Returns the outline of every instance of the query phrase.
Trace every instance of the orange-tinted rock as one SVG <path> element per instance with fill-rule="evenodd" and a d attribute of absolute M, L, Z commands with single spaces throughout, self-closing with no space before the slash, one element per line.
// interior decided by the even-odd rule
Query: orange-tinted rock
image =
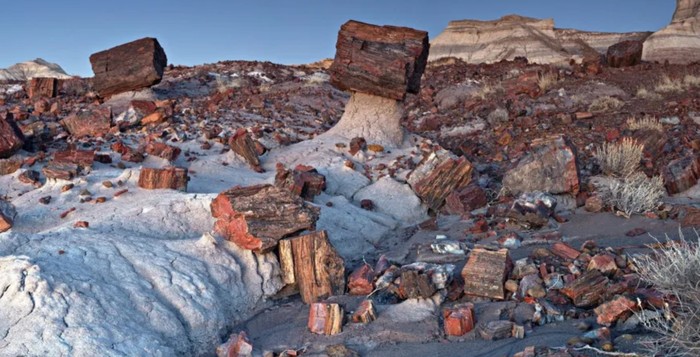
<path fill-rule="evenodd" d="M 12 228 L 13 224 L 13 220 L 10 216 L 5 214 L 1 208 L 0 210 L 0 233 L 7 231 Z"/>
<path fill-rule="evenodd" d="M 562 242 L 556 242 L 551 246 L 550 251 L 561 258 L 566 259 L 573 260 L 577 258 L 580 254 L 580 252 L 567 244 Z"/>
<path fill-rule="evenodd" d="M 169 161 L 174 161 L 178 157 L 181 152 L 181 149 L 164 143 L 158 142 L 150 142 L 146 145 L 145 150 L 147 154 L 159 157 L 165 159 Z"/>
<path fill-rule="evenodd" d="M 497 251 L 491 251 L 480 248 L 475 248 L 470 254 L 468 262 L 464 267 L 461 274 L 464 280 L 464 294 L 504 300 L 506 291 L 504 285 L 507 277 L 513 266 L 507 249 L 501 249 Z"/>
<path fill-rule="evenodd" d="M 473 305 L 471 304 L 466 304 L 443 309 L 444 327 L 445 334 L 448 336 L 461 336 L 473 330 L 476 321 L 474 316 Z"/>
<path fill-rule="evenodd" d="M 410 174 L 408 181 L 417 196 L 431 209 L 436 212 L 443 206 L 447 197 L 456 190 L 460 190 L 469 184 L 473 166 L 465 157 L 455 158 L 450 155 L 444 155 L 436 153 L 423 160 L 419 166 Z"/>
<path fill-rule="evenodd" d="M 613 273 L 619 269 L 615 261 L 615 257 L 613 255 L 605 253 L 601 253 L 603 254 L 598 254 L 591 258 L 591 260 L 588 265 L 588 270 L 595 269 L 599 271 L 604 274 L 608 275 Z"/>
<path fill-rule="evenodd" d="M 262 251 L 267 251 L 275 247 L 279 240 L 305 230 L 313 230 L 319 215 L 319 209 L 306 203 L 299 197 L 294 195 L 286 189 L 281 189 L 272 185 L 257 185 L 245 187 L 237 186 L 221 193 L 213 201 L 211 205 L 212 214 L 217 220 L 215 229 L 227 239 L 246 249 Z"/>
<path fill-rule="evenodd" d="M 125 144 L 121 141 L 117 141 L 109 147 L 116 153 L 121 154 L 121 159 L 124 161 L 139 163 L 144 161 L 145 158 L 142 152 L 129 146 Z"/>
<path fill-rule="evenodd" d="M 14 120 L 13 114 L 7 113 L 4 117 L 0 116 L 0 158 L 8 158 L 21 149 L 24 143 L 24 136 Z"/>
<path fill-rule="evenodd" d="M 169 167 L 160 169 L 156 168 L 142 168 L 139 176 L 138 185 L 139 187 L 147 189 L 171 189 L 183 191 L 187 191 L 188 174 L 188 170 L 184 168 Z"/>
<path fill-rule="evenodd" d="M 99 108 L 85 111 L 71 115 L 62 120 L 61 123 L 71 135 L 77 138 L 88 136 L 98 137 L 103 136 L 109 132 L 111 125 L 111 109 L 107 107 L 105 108 Z"/>
<path fill-rule="evenodd" d="M 316 231 L 307 234 L 279 241 L 280 247 L 281 265 L 284 269 L 289 261 L 286 257 L 290 255 L 293 266 L 293 280 L 298 287 L 303 301 L 308 304 L 313 303 L 333 295 L 342 295 L 346 289 L 344 261 L 332 245 L 325 231 Z M 290 279 L 285 273 L 283 277 L 287 283 Z M 290 248 L 291 252 L 287 251 L 283 253 L 284 248 Z M 284 273 L 288 272 L 285 268 Z"/>
<path fill-rule="evenodd" d="M 429 48 L 428 32 L 403 27 L 385 26 L 377 26 L 351 20 L 342 25 L 338 35 L 335 59 L 329 70 L 332 84 L 342 90 L 350 90 L 403 101 L 406 93 L 418 93 L 420 89 L 421 77 L 426 67 Z"/>
<path fill-rule="evenodd" d="M 166 119 L 166 115 L 161 111 L 156 111 L 146 116 L 140 120 L 141 125 L 159 124 L 165 121 Z"/>
<path fill-rule="evenodd" d="M 21 162 L 16 160 L 10 159 L 0 159 L 0 176 L 5 175 L 11 174 L 17 171 L 21 166 Z"/>
<path fill-rule="evenodd" d="M 597 270 L 589 270 L 573 281 L 565 285 L 561 292 L 572 300 L 575 306 L 580 307 L 589 307 L 594 306 L 599 303 L 602 297 L 606 292 L 606 288 L 608 284 L 609 280 Z"/>
<path fill-rule="evenodd" d="M 107 50 L 92 54 L 90 60 L 94 74 L 93 87 L 102 97 L 106 97 L 123 92 L 137 90 L 149 87 L 161 81 L 164 69 L 167 64 L 167 57 L 161 46 L 155 38 L 144 38 L 117 46 Z"/>
<path fill-rule="evenodd" d="M 312 333 L 326 335 L 334 335 L 342 332 L 343 316 L 343 310 L 338 304 L 324 303 L 312 303 L 310 306 L 308 322 L 308 328 Z"/>
<path fill-rule="evenodd" d="M 219 346 L 216 351 L 217 357 L 248 357 L 252 356 L 253 346 L 249 340 L 246 333 L 243 331 L 237 334 L 232 334 L 229 338 L 227 342 Z"/>
<path fill-rule="evenodd" d="M 636 302 L 624 296 L 618 296 L 613 300 L 602 304 L 595 308 L 594 311 L 597 316 L 597 323 L 602 325 L 609 326 L 614 323 L 619 319 L 628 316 L 636 307 Z"/>
<path fill-rule="evenodd" d="M 348 279 L 348 290 L 349 294 L 354 295 L 369 295 L 374 289 L 374 280 L 375 274 L 373 269 L 367 264 L 363 264 L 358 268 L 351 273 Z"/>
<path fill-rule="evenodd" d="M 358 323 L 362 323 L 366 324 L 376 320 L 376 311 L 372 300 L 364 300 L 353 314 L 352 317 L 352 322 Z"/>
<path fill-rule="evenodd" d="M 669 194 L 674 194 L 683 192 L 696 185 L 700 177 L 700 154 L 694 154 L 677 160 L 671 161 L 666 168 L 663 175 L 665 187 Z"/>

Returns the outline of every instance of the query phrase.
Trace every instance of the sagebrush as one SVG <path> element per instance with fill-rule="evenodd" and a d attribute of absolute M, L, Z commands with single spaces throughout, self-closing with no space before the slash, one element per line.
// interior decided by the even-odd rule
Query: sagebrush
<path fill-rule="evenodd" d="M 641 213 L 658 208 L 665 193 L 662 177 L 658 176 L 649 178 L 644 173 L 636 172 L 623 178 L 617 178 L 611 177 L 606 179 L 594 181 L 593 183 L 598 194 L 604 202 L 623 214 L 628 217 L 634 214 Z"/>
<path fill-rule="evenodd" d="M 590 112 L 597 113 L 619 110 L 624 106 L 624 102 L 614 97 L 607 96 L 603 96 L 595 99 L 590 105 L 588 109 Z"/>
<path fill-rule="evenodd" d="M 627 120 L 627 125 L 630 130 L 643 130 L 648 129 L 663 132 L 663 126 L 657 118 L 647 115 L 640 119 L 632 117 Z"/>
<path fill-rule="evenodd" d="M 632 138 L 627 137 L 616 143 L 605 143 L 596 150 L 594 156 L 598 161 L 604 174 L 615 177 L 623 178 L 630 175 L 635 172 L 639 165 L 643 156 L 644 145 L 638 144 L 636 140 Z"/>

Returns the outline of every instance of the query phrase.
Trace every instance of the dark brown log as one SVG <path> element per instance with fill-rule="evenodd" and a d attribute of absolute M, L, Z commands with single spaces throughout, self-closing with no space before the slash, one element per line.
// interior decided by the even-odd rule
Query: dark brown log
<path fill-rule="evenodd" d="M 158 142 L 151 142 L 146 145 L 145 150 L 147 154 L 155 156 L 171 161 L 173 161 L 178 157 L 181 152 L 181 149 L 164 143 Z"/>
<path fill-rule="evenodd" d="M 443 206 L 447 197 L 453 192 L 461 189 L 467 186 L 471 179 L 472 165 L 465 157 L 455 158 L 447 154 L 433 154 L 424 160 L 410 175 L 408 181 L 414 191 L 430 209 L 436 212 Z"/>
<path fill-rule="evenodd" d="M 90 60 L 94 74 L 93 87 L 102 97 L 107 97 L 121 92 L 137 90 L 149 87 L 161 81 L 164 69 L 167 64 L 167 58 L 163 49 L 155 38 L 145 38 L 117 46 L 107 50 L 92 54 Z"/>
<path fill-rule="evenodd" d="M 406 299 L 413 298 L 430 298 L 437 290 L 430 277 L 426 272 L 419 272 L 415 270 L 403 270 L 400 276 L 399 293 L 401 297 Z"/>
<path fill-rule="evenodd" d="M 292 248 L 295 280 L 298 286 L 303 301 L 308 304 L 313 303 L 332 295 L 342 295 L 345 287 L 345 271 L 343 259 L 336 251 L 330 242 L 324 230 L 297 237 L 289 238 Z"/>
<path fill-rule="evenodd" d="M 255 144 L 249 133 L 244 129 L 238 129 L 236 133 L 229 139 L 229 146 L 234 152 L 244 158 L 244 159 L 251 167 L 255 172 L 263 172 L 256 150 Z"/>
<path fill-rule="evenodd" d="M 419 93 L 421 77 L 426 66 L 429 49 L 428 32 L 403 27 L 385 26 L 377 26 L 351 20 L 342 25 L 338 35 L 335 59 L 329 70 L 331 74 L 331 83 L 342 90 L 351 90 L 398 100 L 403 100 L 406 93 Z"/>
<path fill-rule="evenodd" d="M 28 94 L 31 99 L 36 99 L 41 97 L 45 97 L 49 98 L 56 97 L 57 93 L 58 85 L 58 80 L 55 78 L 49 78 L 35 77 L 30 80 L 29 85 Z"/>
<path fill-rule="evenodd" d="M 700 154 L 693 154 L 670 162 L 666 168 L 663 176 L 666 189 L 669 194 L 674 194 L 686 191 L 697 184 L 700 179 Z"/>
<path fill-rule="evenodd" d="M 513 329 L 514 323 L 510 321 L 492 321 L 480 326 L 479 333 L 482 338 L 486 340 L 498 340 L 511 337 L 513 333 Z"/>
<path fill-rule="evenodd" d="M 171 168 L 164 168 L 160 169 L 154 168 L 142 168 L 139 177 L 138 185 L 142 188 L 149 189 L 173 189 L 183 191 L 187 191 L 188 174 L 188 170 L 184 168 L 169 167 Z"/>
<path fill-rule="evenodd" d="M 606 287 L 609 281 L 607 277 L 603 276 L 602 273 L 597 270 L 588 270 L 575 280 L 567 284 L 561 291 L 561 292 L 572 300 L 575 306 L 584 308 L 594 306 L 599 303 L 602 297 L 606 292 Z"/>
<path fill-rule="evenodd" d="M 342 330 L 343 320 L 343 309 L 338 304 L 324 303 L 312 303 L 309 310 L 308 327 L 311 332 L 316 334 L 331 335 L 339 334 Z"/>
<path fill-rule="evenodd" d="M 308 201 L 313 201 L 314 197 L 318 195 L 325 189 L 326 183 L 325 177 L 317 172 L 314 168 L 307 166 L 299 165 L 293 170 L 286 170 L 283 165 L 278 163 L 276 168 L 277 172 L 275 178 L 275 186 L 286 189 Z"/>
<path fill-rule="evenodd" d="M 68 132 L 75 137 L 93 136 L 98 137 L 103 136 L 109 132 L 111 125 L 111 109 L 109 107 L 90 110 L 71 115 L 62 120 L 61 123 Z"/>
<path fill-rule="evenodd" d="M 291 236 L 305 230 L 313 230 L 319 215 L 319 209 L 308 204 L 287 190 L 270 185 L 256 185 L 245 187 L 236 186 L 218 195 L 211 205 L 212 215 L 218 219 L 215 226 L 216 231 L 242 248 L 259 251 L 268 251 L 274 248 L 280 239 Z"/>
<path fill-rule="evenodd" d="M 8 158 L 21 149 L 24 143 L 24 137 L 18 126 L 17 126 L 11 113 L 7 113 L 3 116 L 0 116 L 0 158 Z"/>
<path fill-rule="evenodd" d="M 643 41 L 633 40 L 629 40 L 620 42 L 611 46 L 607 50 L 607 61 L 609 66 L 615 68 L 631 66 L 641 63 L 643 48 Z"/>
<path fill-rule="evenodd" d="M 509 256 L 508 249 L 501 249 L 497 251 L 491 251 L 480 248 L 475 248 L 470 254 L 468 261 L 461 273 L 464 280 L 464 294 L 504 300 L 506 291 L 504 287 L 505 281 L 512 268 L 512 262 Z"/>
<path fill-rule="evenodd" d="M 366 324 L 376 320 L 376 311 L 372 300 L 364 300 L 353 314 L 352 317 L 352 321 L 356 323 L 362 323 Z"/>

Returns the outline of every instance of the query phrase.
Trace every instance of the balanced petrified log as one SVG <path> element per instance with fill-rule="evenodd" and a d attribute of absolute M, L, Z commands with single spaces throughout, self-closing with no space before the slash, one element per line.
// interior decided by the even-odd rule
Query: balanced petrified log
<path fill-rule="evenodd" d="M 101 108 L 85 111 L 71 115 L 61 120 L 61 123 L 68 132 L 75 137 L 94 136 L 94 137 L 103 136 L 109 132 L 111 125 L 111 110 L 109 107 Z"/>
<path fill-rule="evenodd" d="M 331 83 L 342 90 L 348 90 L 365 93 L 402 101 L 406 93 L 419 93 L 421 77 L 426 66 L 429 49 L 428 32 L 403 27 L 385 26 L 377 26 L 351 20 L 342 25 L 338 35 L 335 59 L 329 70 L 331 74 Z"/>
<path fill-rule="evenodd" d="M 342 308 L 339 304 L 325 303 L 313 303 L 310 307 L 308 322 L 308 327 L 311 332 L 317 334 L 330 335 L 334 335 L 342 332 L 342 328 L 344 312 Z"/>
<path fill-rule="evenodd" d="M 504 300 L 505 296 L 505 281 L 513 266 L 507 249 L 501 249 L 497 251 L 491 251 L 480 248 L 475 248 L 471 253 L 468 261 L 461 273 L 464 280 L 464 294 Z"/>
<path fill-rule="evenodd" d="M 136 90 L 149 87 L 160 82 L 162 78 L 164 68 L 167 64 L 167 58 L 165 53 L 156 38 L 144 38 L 117 46 L 107 50 L 92 54 L 90 60 L 94 74 L 93 87 L 103 98 L 122 92 Z"/>
<path fill-rule="evenodd" d="M 275 186 L 286 189 L 308 201 L 312 201 L 314 197 L 322 193 L 326 186 L 325 176 L 319 173 L 313 167 L 302 165 L 298 165 L 292 170 L 285 169 L 283 165 L 278 163 L 276 168 L 277 172 L 275 176 Z"/>
<path fill-rule="evenodd" d="M 58 85 L 58 78 L 53 78 L 35 77 L 30 80 L 29 85 L 28 94 L 31 99 L 35 99 L 41 97 L 45 97 L 49 98 L 56 97 L 57 93 Z"/>
<path fill-rule="evenodd" d="M 142 168 L 139 176 L 138 185 L 139 187 L 147 189 L 173 189 L 183 191 L 187 191 L 188 174 L 188 170 L 184 168 L 169 167 L 160 169 L 156 168 Z"/>
<path fill-rule="evenodd" d="M 602 273 L 597 270 L 588 270 L 575 280 L 569 283 L 562 289 L 560 291 L 572 300 L 575 306 L 580 307 L 590 307 L 599 303 L 602 297 L 606 292 L 606 287 L 609 281 Z"/>
<path fill-rule="evenodd" d="M 255 172 L 262 172 L 264 171 L 260 165 L 260 161 L 256 149 L 255 144 L 249 133 L 244 129 L 239 129 L 229 140 L 229 146 L 234 152 L 244 158 L 244 159 L 251 167 Z"/>
<path fill-rule="evenodd" d="M 313 303 L 332 295 L 342 295 L 345 287 L 345 274 L 344 261 L 331 244 L 325 231 L 319 231 L 302 236 L 281 240 L 279 244 L 279 252 L 283 281 L 288 284 L 292 283 L 297 285 L 303 301 L 308 304 Z"/>
<path fill-rule="evenodd" d="M 221 193 L 214 200 L 211 205 L 212 215 L 218 219 L 215 226 L 216 231 L 242 248 L 265 252 L 277 246 L 279 240 L 305 230 L 313 230 L 319 215 L 319 209 L 306 203 L 299 197 L 286 190 L 270 185 L 256 185 L 245 187 L 237 186 Z"/>
<path fill-rule="evenodd" d="M 18 151 L 24 145 L 24 137 L 18 126 L 17 126 L 11 113 L 6 113 L 4 117 L 0 115 L 0 158 L 8 158 Z"/>
<path fill-rule="evenodd" d="M 410 174 L 408 181 L 414 191 L 430 209 L 436 212 L 442 207 L 446 199 L 453 191 L 461 189 L 468 185 L 471 179 L 472 165 L 465 157 L 456 158 L 452 155 L 442 150 L 432 154 L 421 162 L 417 168 Z"/>

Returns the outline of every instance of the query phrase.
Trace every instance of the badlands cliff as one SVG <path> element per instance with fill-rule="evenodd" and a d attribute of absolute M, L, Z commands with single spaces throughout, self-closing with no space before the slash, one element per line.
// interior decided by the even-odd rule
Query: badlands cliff
<path fill-rule="evenodd" d="M 0 81 L 25 81 L 37 77 L 44 77 L 64 79 L 71 78 L 58 64 L 48 62 L 38 57 L 37 59 L 30 61 L 15 64 L 5 69 L 0 69 Z"/>
<path fill-rule="evenodd" d="M 700 61 L 700 1 L 696 0 L 677 0 L 676 9 L 670 24 L 664 28 L 653 34 L 645 41 L 643 52 L 643 60 L 648 61 L 656 61 L 663 62 L 667 60 L 671 63 L 685 64 Z"/>

